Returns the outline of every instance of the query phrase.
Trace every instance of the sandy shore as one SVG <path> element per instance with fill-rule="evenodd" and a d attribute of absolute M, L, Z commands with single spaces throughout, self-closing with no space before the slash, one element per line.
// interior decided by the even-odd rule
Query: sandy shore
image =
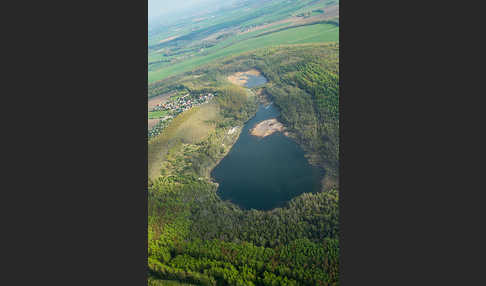
<path fill-rule="evenodd" d="M 254 136 L 261 137 L 265 137 L 270 135 L 274 133 L 275 132 L 281 132 L 285 131 L 285 128 L 282 123 L 278 122 L 277 119 L 273 118 L 274 119 L 269 119 L 261 122 L 256 125 L 255 126 L 255 127 L 250 130 L 250 134 Z"/>
<path fill-rule="evenodd" d="M 238 72 L 228 77 L 227 79 L 231 82 L 238 85 L 243 86 L 247 83 L 248 79 L 248 75 L 259 76 L 261 76 L 261 72 L 255 69 L 252 69 L 245 72 Z"/>

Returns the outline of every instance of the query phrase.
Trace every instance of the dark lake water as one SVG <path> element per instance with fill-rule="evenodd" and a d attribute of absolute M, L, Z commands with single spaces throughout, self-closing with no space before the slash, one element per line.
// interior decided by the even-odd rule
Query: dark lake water
<path fill-rule="evenodd" d="M 324 174 L 322 170 L 310 165 L 304 155 L 304 151 L 292 140 L 278 132 L 264 138 L 255 137 L 249 134 L 249 130 L 256 124 L 264 120 L 277 117 L 280 111 L 272 104 L 266 107 L 260 105 L 255 117 L 248 121 L 245 125 L 240 136 L 228 154 L 210 174 L 219 185 L 218 193 L 223 200 L 229 200 L 245 209 L 255 209 L 266 210 L 281 206 L 294 197 L 304 192 L 317 192 L 320 188 L 320 180 Z"/>
<path fill-rule="evenodd" d="M 245 85 L 245 87 L 250 88 L 264 84 L 267 82 L 267 79 L 263 76 L 247 75 L 248 80 L 247 81 Z"/>

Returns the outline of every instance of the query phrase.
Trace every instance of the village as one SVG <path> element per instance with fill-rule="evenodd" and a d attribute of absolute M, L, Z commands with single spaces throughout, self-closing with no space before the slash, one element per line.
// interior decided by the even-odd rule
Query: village
<path fill-rule="evenodd" d="M 192 95 L 188 93 L 182 96 L 177 96 L 170 98 L 168 102 L 164 103 L 158 103 L 149 113 L 149 118 L 151 113 L 160 113 L 159 118 L 160 119 L 155 126 L 152 127 L 148 132 L 148 137 L 151 138 L 156 136 L 160 134 L 177 115 L 196 106 L 209 102 L 216 94 L 209 93 L 202 95 Z"/>
<path fill-rule="evenodd" d="M 206 95 L 193 96 L 189 93 L 185 95 L 175 99 L 167 103 L 160 103 L 156 105 L 152 111 L 169 111 L 172 115 L 176 115 L 193 107 L 207 102 L 215 96 L 211 93 L 207 93 Z"/>

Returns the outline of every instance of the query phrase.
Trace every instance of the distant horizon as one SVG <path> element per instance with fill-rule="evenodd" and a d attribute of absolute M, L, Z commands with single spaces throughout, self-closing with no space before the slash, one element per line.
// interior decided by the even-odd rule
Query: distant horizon
<path fill-rule="evenodd" d="M 148 20 L 151 21 L 155 20 L 160 17 L 166 15 L 187 11 L 192 8 L 196 8 L 202 4 L 213 2 L 228 2 L 223 0 L 187 0 L 183 1 L 171 0 L 148 0 Z"/>

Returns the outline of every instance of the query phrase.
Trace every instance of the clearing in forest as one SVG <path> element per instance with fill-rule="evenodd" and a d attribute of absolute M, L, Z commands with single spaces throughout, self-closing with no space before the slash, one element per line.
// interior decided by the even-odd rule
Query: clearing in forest
<path fill-rule="evenodd" d="M 234 74 L 227 77 L 228 80 L 234 84 L 241 86 L 244 86 L 247 82 L 249 79 L 249 77 L 250 75 L 255 76 L 261 76 L 261 72 L 255 69 L 252 69 L 244 72 L 240 72 L 234 73 Z"/>
<path fill-rule="evenodd" d="M 177 144 L 183 143 L 192 144 L 203 141 L 216 127 L 211 121 L 217 119 L 219 112 L 218 106 L 214 104 L 207 104 L 195 107 L 178 115 L 161 134 L 149 142 L 148 147 L 148 168 L 149 178 L 154 178 L 160 175 L 160 168 L 166 154 L 167 150 Z"/>

